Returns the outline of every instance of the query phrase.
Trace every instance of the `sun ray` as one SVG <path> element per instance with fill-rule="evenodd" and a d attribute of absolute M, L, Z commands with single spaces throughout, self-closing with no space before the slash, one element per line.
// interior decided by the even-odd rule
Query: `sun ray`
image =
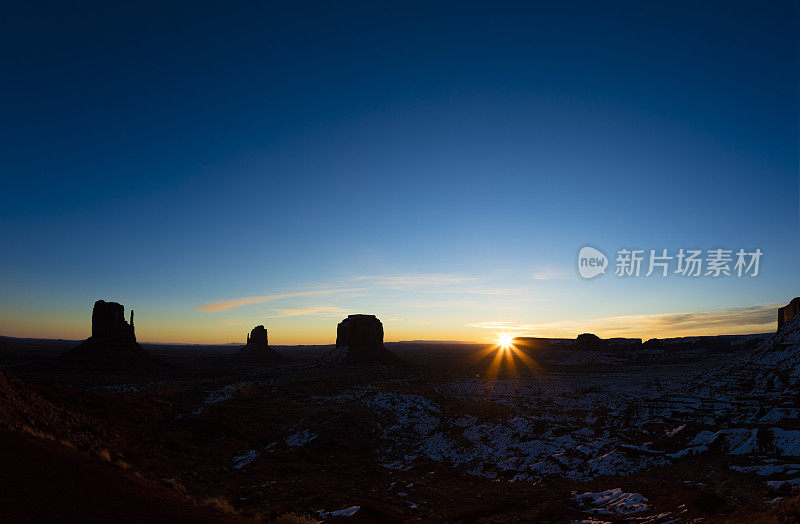
<path fill-rule="evenodd" d="M 511 346 L 506 347 L 503 352 L 505 355 L 505 359 L 507 362 L 507 369 L 512 373 L 516 373 L 516 362 L 514 357 L 515 355 L 515 347 Z"/>
<path fill-rule="evenodd" d="M 472 356 L 470 360 L 474 364 L 482 360 L 497 350 L 497 345 L 490 345 L 480 350 Z"/>
<path fill-rule="evenodd" d="M 503 372 L 507 372 L 514 376 L 527 370 L 534 376 L 540 376 L 543 369 L 525 350 L 515 345 L 515 335 L 507 333 L 500 333 L 497 337 L 497 343 L 483 348 L 471 355 L 469 359 L 472 366 L 481 365 L 488 357 L 492 357 L 485 371 L 486 378 L 494 380 Z"/>
<path fill-rule="evenodd" d="M 532 371 L 541 370 L 541 365 L 538 364 L 523 351 L 516 347 L 512 346 L 512 351 L 515 357 L 519 358 L 522 363 Z"/>
<path fill-rule="evenodd" d="M 495 356 L 491 363 L 487 372 L 487 376 L 490 378 L 496 378 L 499 373 L 504 353 L 500 347 L 496 346 L 497 350 Z"/>

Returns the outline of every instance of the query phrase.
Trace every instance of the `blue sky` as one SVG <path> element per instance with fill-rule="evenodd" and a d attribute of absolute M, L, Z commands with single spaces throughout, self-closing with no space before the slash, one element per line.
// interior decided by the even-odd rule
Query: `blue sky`
<path fill-rule="evenodd" d="M 140 341 L 232 342 L 256 323 L 265 323 L 275 344 L 333 342 L 336 322 L 350 312 L 374 313 L 384 320 L 387 339 L 486 339 L 503 330 L 564 337 L 584 331 L 637 336 L 770 330 L 766 312 L 800 293 L 800 212 L 798 208 L 797 15 L 794 2 L 612 3 L 591 2 L 331 4 L 311 3 L 68 5 L 31 3 L 13 7 L 2 22 L 2 190 L 0 194 L 0 334 L 76 338 L 88 335 L 91 304 L 100 297 L 135 308 Z M 588 282 L 576 277 L 575 256 L 585 243 L 599 247 L 612 257 L 621 246 L 648 249 L 761 249 L 764 253 L 758 278 L 616 278 L 608 274 Z M 228 309 L 204 307 L 244 297 L 267 297 Z"/>

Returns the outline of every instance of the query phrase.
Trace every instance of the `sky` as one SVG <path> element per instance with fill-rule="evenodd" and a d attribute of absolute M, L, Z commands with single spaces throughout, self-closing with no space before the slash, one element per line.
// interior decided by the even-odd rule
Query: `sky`
<path fill-rule="evenodd" d="M 334 343 L 337 323 L 350 313 L 376 314 L 383 322 L 387 340 L 492 340 L 499 333 L 561 337 L 582 333 L 642 337 L 764 332 L 775 330 L 776 308 L 800 293 L 800 184 L 798 174 L 798 15 L 796 2 L 197 2 L 18 3 L 5 9 L 0 25 L 0 134 L 0 335 L 76 339 L 90 335 L 91 305 L 98 299 L 118 301 L 136 312 L 137 339 L 150 342 L 239 343 L 254 325 L 265 324 L 273 344 Z M 761 251 L 758 276 L 682 276 L 669 267 L 668 275 L 615 276 L 615 262 L 620 248 L 675 253 L 680 249 Z M 608 271 L 588 281 L 577 274 L 577 253 L 588 244 L 608 255 Z"/>

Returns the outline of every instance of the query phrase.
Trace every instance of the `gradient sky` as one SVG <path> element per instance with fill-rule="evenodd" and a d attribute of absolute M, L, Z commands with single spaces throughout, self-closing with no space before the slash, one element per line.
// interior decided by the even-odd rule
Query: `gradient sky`
<path fill-rule="evenodd" d="M 582 332 L 627 336 L 761 332 L 775 329 L 775 307 L 800 294 L 800 223 L 798 169 L 797 11 L 795 2 L 669 2 L 351 3 L 274 2 L 22 3 L 5 7 L 0 26 L 2 128 L 0 207 L 0 335 L 81 339 L 89 335 L 91 304 L 100 297 L 134 308 L 139 341 L 218 343 L 242 341 L 252 325 L 265 323 L 275 344 L 333 343 L 337 322 L 349 313 L 373 313 L 383 320 L 387 339 L 487 340 L 501 331 L 549 336 L 574 336 Z M 764 253 L 757 278 L 618 278 L 608 273 L 589 282 L 576 277 L 576 253 L 586 243 L 614 256 L 617 249 L 761 249 Z"/>

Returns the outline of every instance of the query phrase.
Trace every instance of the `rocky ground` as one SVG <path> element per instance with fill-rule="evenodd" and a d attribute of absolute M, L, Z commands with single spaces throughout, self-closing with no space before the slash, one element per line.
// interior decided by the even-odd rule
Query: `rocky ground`
<path fill-rule="evenodd" d="M 182 377 L 130 380 L 120 377 L 49 376 L 24 370 L 19 348 L 7 351 L 26 384 L 4 375 L 0 424 L 13 430 L 71 446 L 80 453 L 108 463 L 128 475 L 178 494 L 199 507 L 214 507 L 232 517 L 268 521 L 290 514 L 308 521 L 428 521 L 673 522 L 743 520 L 783 522 L 798 516 L 797 492 L 800 487 L 800 409 L 798 351 L 800 316 L 754 352 L 708 356 L 694 361 L 599 365 L 575 362 L 563 367 L 538 363 L 535 355 L 485 353 L 485 359 L 465 358 L 480 354 L 477 347 L 435 362 L 439 365 L 421 366 L 412 356 L 426 354 L 417 347 L 407 355 L 413 366 L 333 366 L 304 361 L 252 367 L 230 364 L 222 349 L 199 364 L 193 353 L 163 353 L 160 357 L 178 367 L 194 361 L 193 371 Z"/>

